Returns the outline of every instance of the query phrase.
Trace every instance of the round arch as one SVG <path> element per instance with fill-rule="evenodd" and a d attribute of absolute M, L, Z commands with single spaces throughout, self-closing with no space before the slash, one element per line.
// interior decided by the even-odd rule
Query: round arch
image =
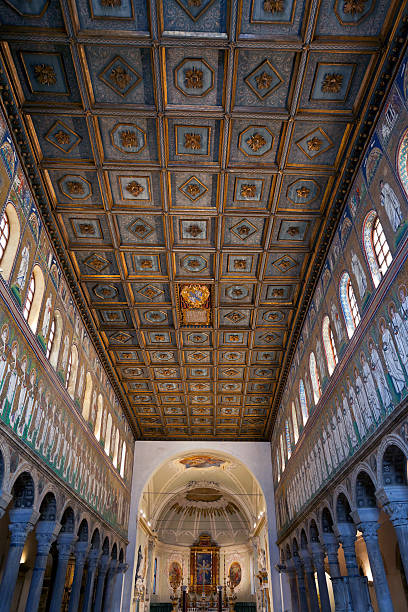
<path fill-rule="evenodd" d="M 188 441 L 167 442 L 137 441 L 135 445 L 134 462 L 130 516 L 137 517 L 143 492 L 149 482 L 160 469 L 169 462 L 181 458 L 189 453 L 198 454 L 209 454 L 213 453 L 243 466 L 251 475 L 257 484 L 264 497 L 266 513 L 268 520 L 268 539 L 270 578 L 270 596 L 273 601 L 274 609 L 281 609 L 280 583 L 278 570 L 274 567 L 280 564 L 279 547 L 275 544 L 277 540 L 272 472 L 272 463 L 270 445 L 267 441 L 255 444 L 248 442 L 240 442 L 212 441 L 208 443 Z M 124 592 L 123 597 L 124 609 L 130 607 L 133 588 L 137 554 L 136 540 L 137 534 L 137 519 L 129 523 L 127 557 L 129 568 L 125 576 Z"/>

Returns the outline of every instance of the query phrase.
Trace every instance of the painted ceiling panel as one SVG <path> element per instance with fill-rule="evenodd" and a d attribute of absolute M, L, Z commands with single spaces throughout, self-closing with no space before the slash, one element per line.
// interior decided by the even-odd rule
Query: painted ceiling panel
<path fill-rule="evenodd" d="M 302 304 L 301 289 L 308 277 L 321 228 L 330 213 L 332 189 L 379 60 L 379 51 L 398 3 L 370 0 L 233 0 L 151 0 L 6 0 L 2 5 L 3 52 L 54 218 L 105 352 L 117 376 L 136 431 L 145 439 L 214 438 L 260 440 L 267 436 L 273 400 L 292 325 Z"/>

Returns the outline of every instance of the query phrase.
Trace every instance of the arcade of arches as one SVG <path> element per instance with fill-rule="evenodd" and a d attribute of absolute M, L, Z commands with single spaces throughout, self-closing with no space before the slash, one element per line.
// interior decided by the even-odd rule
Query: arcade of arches
<path fill-rule="evenodd" d="M 0 612 L 405 612 L 408 608 L 408 0 L 0 0 Z"/>

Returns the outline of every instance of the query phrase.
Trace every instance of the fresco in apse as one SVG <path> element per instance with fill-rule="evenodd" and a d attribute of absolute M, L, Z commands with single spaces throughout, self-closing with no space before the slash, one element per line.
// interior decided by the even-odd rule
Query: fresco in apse
<path fill-rule="evenodd" d="M 186 469 L 192 468 L 201 469 L 215 467 L 220 467 L 227 462 L 226 461 L 217 457 L 206 455 L 195 455 L 187 457 L 180 460 L 180 464 L 184 465 Z"/>
<path fill-rule="evenodd" d="M 275 477 L 278 529 L 283 530 L 354 453 L 362 446 L 408 394 L 408 263 L 407 259 L 408 197 L 407 165 L 408 123 L 408 58 L 404 59 L 350 193 L 349 199 L 333 241 L 303 327 L 286 387 L 274 435 L 274 443 L 276 450 Z M 311 430 L 305 438 L 301 435 L 309 417 L 314 411 L 318 413 Z"/>

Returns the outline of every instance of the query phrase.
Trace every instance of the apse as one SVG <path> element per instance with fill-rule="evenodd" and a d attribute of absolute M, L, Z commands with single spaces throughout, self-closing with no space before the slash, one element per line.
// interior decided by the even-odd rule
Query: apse
<path fill-rule="evenodd" d="M 152 583 L 152 593 L 147 593 L 151 610 L 165 602 L 181 596 L 181 588 L 185 586 L 191 603 L 198 599 L 205 608 L 212 607 L 217 588 L 221 586 L 224 602 L 233 601 L 237 610 L 244 605 L 254 611 L 261 592 L 258 587 L 264 572 L 268 571 L 268 544 L 266 502 L 262 489 L 249 468 L 241 461 L 229 455 L 211 450 L 201 450 L 171 457 L 156 470 L 148 481 L 142 493 L 138 510 L 137 548 L 138 553 L 135 579 L 146 594 L 146 585 Z M 146 576 L 149 567 L 154 572 L 154 576 Z"/>

